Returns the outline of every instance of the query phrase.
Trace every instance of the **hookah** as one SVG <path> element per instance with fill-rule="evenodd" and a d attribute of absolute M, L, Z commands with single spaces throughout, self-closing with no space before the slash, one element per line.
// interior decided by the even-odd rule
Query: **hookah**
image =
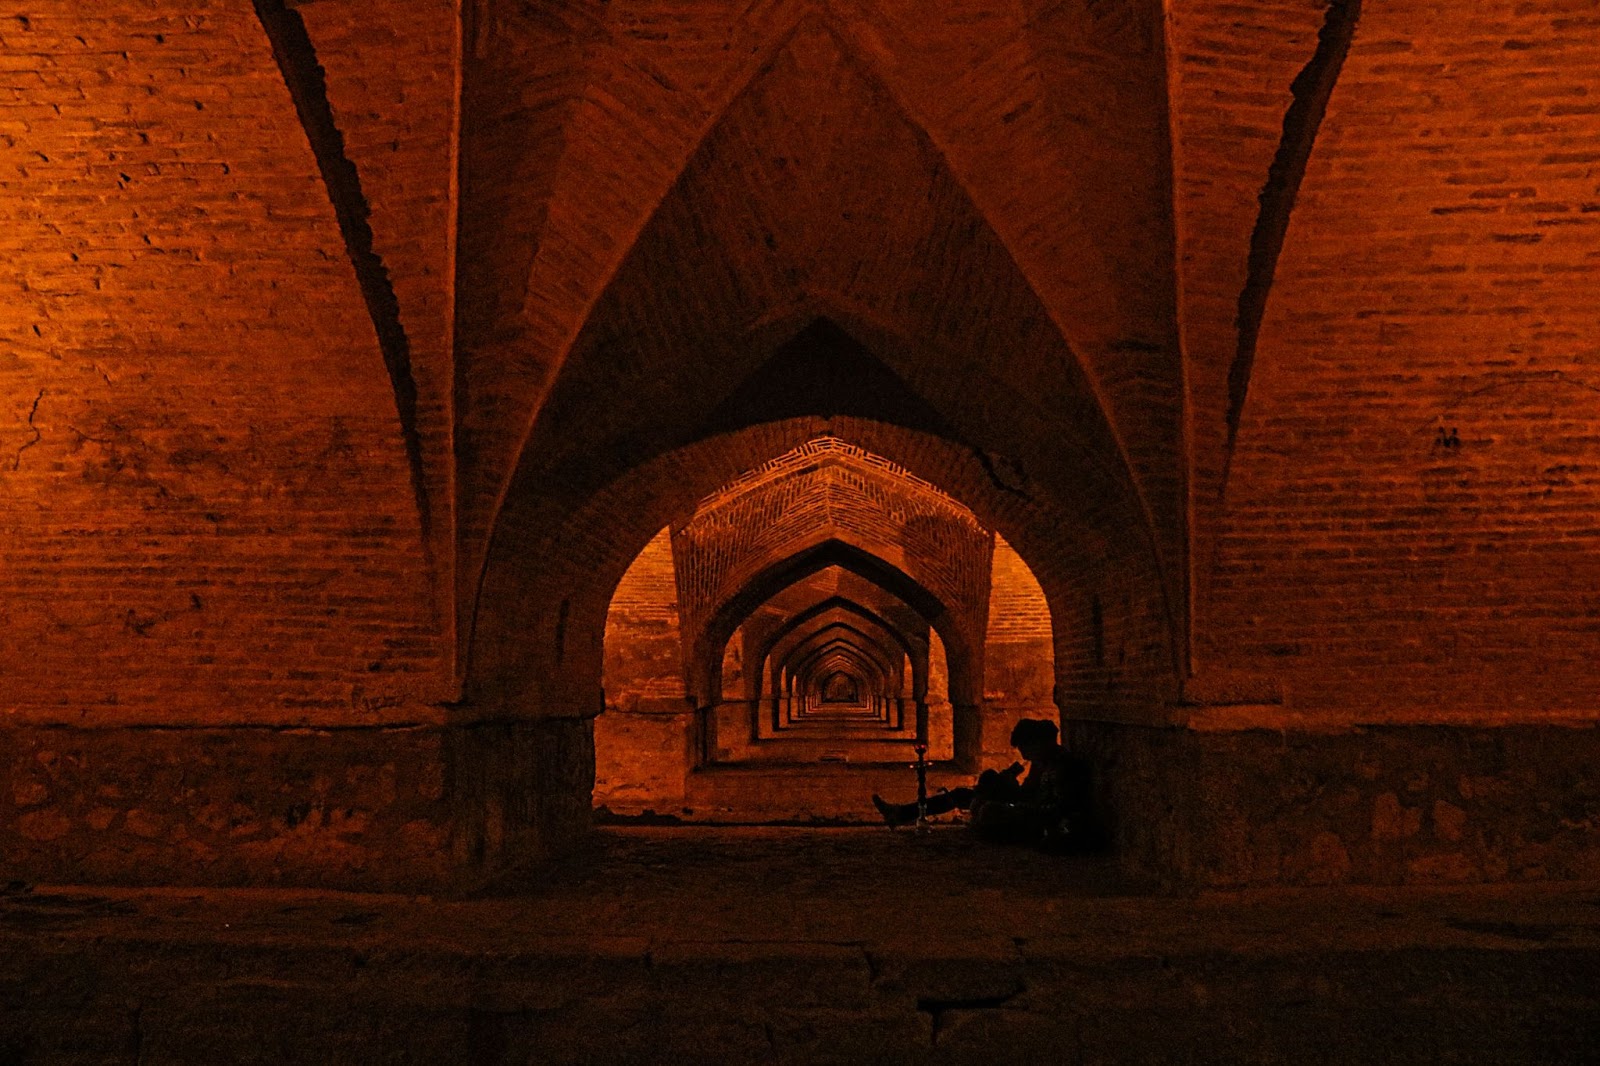
<path fill-rule="evenodd" d="M 914 748 L 918 760 L 910 766 L 917 772 L 917 816 L 914 829 L 918 833 L 931 833 L 931 824 L 927 816 L 927 772 L 928 764 L 926 760 L 927 744 L 919 743 Z"/>

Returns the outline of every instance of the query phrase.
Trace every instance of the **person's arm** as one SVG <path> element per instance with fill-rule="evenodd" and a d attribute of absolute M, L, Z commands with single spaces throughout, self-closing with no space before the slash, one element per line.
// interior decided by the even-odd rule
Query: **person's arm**
<path fill-rule="evenodd" d="M 1048 761 L 1031 767 L 1027 777 L 1021 782 L 1018 792 L 1019 805 L 1042 810 L 1053 810 L 1061 806 L 1062 767 L 1058 761 Z"/>

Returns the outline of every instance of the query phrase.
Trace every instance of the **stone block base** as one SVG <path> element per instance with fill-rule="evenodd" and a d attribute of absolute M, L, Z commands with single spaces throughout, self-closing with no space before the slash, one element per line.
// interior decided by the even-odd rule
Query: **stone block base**
<path fill-rule="evenodd" d="M 373 891 L 434 891 L 469 888 L 499 872 L 561 851 L 588 831 L 592 749 L 586 722 L 574 718 L 530 722 L 390 728 L 118 728 L 22 727 L 0 730 L 0 880 L 147 885 L 287 885 Z"/>
<path fill-rule="evenodd" d="M 1457 727 L 1433 726 L 1373 726 L 1332 734 L 1268 730 L 1210 732 L 1077 722 L 1067 724 L 1068 743 L 1096 764 L 1098 797 L 1115 848 L 1133 872 L 1172 886 L 1209 888 L 1277 884 L 1407 884 L 1600 879 L 1600 729 L 1550 726 Z"/>
<path fill-rule="evenodd" d="M 375 891 L 458 891 L 569 850 L 590 831 L 594 752 L 590 722 L 577 718 L 393 728 L 113 728 L 19 727 L 0 732 L 0 876 L 8 881 L 190 885 L 291 885 Z M 1250 730 L 1218 732 L 1078 722 L 1067 724 L 1068 743 L 1091 759 L 1113 848 L 1134 876 L 1180 889 L 1262 885 L 1387 884 L 1600 880 L 1600 728 L 1383 726 L 1329 734 Z M 843 768 L 819 775 L 787 769 L 689 775 L 680 815 L 714 820 L 872 819 L 870 792 L 909 799 L 914 777 L 891 766 L 874 777 Z"/>
<path fill-rule="evenodd" d="M 0 794 L 0 850 L 6 878 L 42 882 L 213 885 L 286 885 L 402 890 L 439 885 L 450 875 L 451 858 L 444 736 L 439 729 L 115 728 L 24 727 L 0 731 L 0 765 L 5 768 L 6 786 Z"/>

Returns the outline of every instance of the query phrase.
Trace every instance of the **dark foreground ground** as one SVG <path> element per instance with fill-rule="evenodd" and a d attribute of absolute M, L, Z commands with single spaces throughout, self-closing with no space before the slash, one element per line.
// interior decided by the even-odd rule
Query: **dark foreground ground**
<path fill-rule="evenodd" d="M 1600 885 L 1282 891 L 1179 898 L 1148 895 L 1120 883 L 1110 862 L 993 848 L 950 828 L 922 837 L 883 830 L 616 828 L 601 831 L 591 852 L 556 867 L 509 879 L 479 899 L 457 900 L 318 892 L 13 886 L 0 897 L 0 1066 L 16 1063 L 483 1063 L 648 1062 L 1257 1063 L 1600 1063 Z"/>

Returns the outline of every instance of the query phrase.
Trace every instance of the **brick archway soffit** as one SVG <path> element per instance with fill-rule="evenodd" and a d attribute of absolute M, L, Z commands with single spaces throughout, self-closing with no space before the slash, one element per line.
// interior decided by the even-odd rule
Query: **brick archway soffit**
<path fill-rule="evenodd" d="M 815 687 L 822 696 L 822 703 L 838 702 L 847 703 L 855 703 L 861 700 L 860 691 L 867 687 L 866 680 L 845 669 L 841 668 L 821 678 Z M 831 694 L 837 689 L 842 689 L 844 694 L 836 699 Z"/>
<path fill-rule="evenodd" d="M 863 662 L 870 662 L 875 670 L 888 677 L 895 673 L 895 665 L 886 649 L 865 632 L 841 624 L 828 627 L 811 635 L 791 649 L 785 657 L 783 666 L 791 676 L 797 676 L 813 666 L 824 653 L 847 647 Z"/>
<path fill-rule="evenodd" d="M 871 654 L 871 649 L 858 643 L 851 634 L 839 633 L 827 639 L 814 648 L 809 648 L 795 663 L 790 675 L 798 677 L 808 677 L 837 663 L 851 662 L 858 671 L 869 671 L 876 676 L 889 677 L 891 672 L 884 664 Z"/>
<path fill-rule="evenodd" d="M 961 591 L 915 557 L 893 550 L 899 546 L 849 530 L 820 528 L 787 543 L 781 553 L 762 555 L 721 584 L 714 598 L 693 618 L 680 614 L 685 642 L 692 646 L 727 623 L 730 604 L 739 604 L 739 615 L 722 641 L 773 597 L 828 566 L 836 566 L 872 582 L 910 606 L 931 625 L 938 619 L 948 619 L 948 627 L 961 631 L 965 643 L 976 644 L 982 604 L 955 600 L 953 594 Z M 792 572 L 796 576 L 774 584 L 771 575 Z"/>
<path fill-rule="evenodd" d="M 831 438 L 823 437 L 770 464 L 771 469 L 762 469 L 719 490 L 700 505 L 693 516 L 675 532 L 691 529 L 698 523 L 713 521 L 721 514 L 739 506 L 754 495 L 770 491 L 784 481 L 838 480 L 840 476 L 876 484 L 884 488 L 886 497 L 903 497 L 921 504 L 923 508 L 946 512 L 982 531 L 983 525 L 966 505 L 935 487 L 874 456 L 847 449 Z M 876 512 L 887 514 L 893 510 L 885 500 L 869 501 Z"/>
<path fill-rule="evenodd" d="M 861 691 L 875 698 L 885 697 L 894 693 L 893 682 L 876 672 L 869 672 L 841 657 L 835 660 L 818 663 L 803 676 L 797 676 L 794 691 L 804 704 L 807 694 L 818 694 L 824 686 L 825 678 L 842 673 L 855 679 Z"/>
<path fill-rule="evenodd" d="M 879 472 L 868 471 L 858 480 L 836 480 L 827 464 L 762 483 L 710 512 L 698 515 L 674 535 L 674 550 L 679 562 L 679 607 L 686 632 L 693 632 L 711 608 L 772 563 L 829 539 L 839 539 L 869 551 L 926 583 L 954 613 L 979 612 L 985 600 L 990 568 L 991 536 L 966 509 Z"/>
<path fill-rule="evenodd" d="M 817 662 L 816 669 L 807 674 L 801 684 L 805 690 L 821 690 L 827 687 L 834 678 L 842 677 L 856 682 L 859 688 L 868 690 L 880 695 L 888 691 L 887 680 L 880 675 L 864 673 L 859 665 L 841 652 L 833 654 Z"/>
<path fill-rule="evenodd" d="M 848 648 L 864 661 L 870 661 L 887 672 L 892 670 L 893 664 L 885 648 L 866 633 L 842 623 L 828 626 L 811 634 L 791 648 L 784 664 L 792 674 L 827 651 Z"/>
<path fill-rule="evenodd" d="M 760 425 L 702 440 L 634 466 L 576 508 L 554 507 L 539 494 L 510 497 L 499 521 L 469 628 L 463 678 L 468 701 L 527 701 L 571 669 L 549 658 L 560 632 L 602 632 L 606 607 L 626 568 L 664 524 L 684 521 L 704 498 L 726 483 L 820 436 L 831 436 L 891 461 L 970 507 L 983 525 L 1003 535 L 1032 569 L 1055 613 L 1071 609 L 1064 600 L 1113 573 L 1137 596 L 1150 602 L 1150 616 L 1165 619 L 1167 654 L 1177 669 L 1179 631 L 1147 540 L 1138 537 L 1140 526 L 1110 500 L 1093 509 L 1071 509 L 1003 480 L 993 466 L 971 448 L 925 433 L 856 417 L 807 417 Z"/>
<path fill-rule="evenodd" d="M 843 661 L 823 665 L 799 684 L 796 691 L 804 705 L 815 699 L 815 704 L 824 704 L 828 702 L 823 694 L 835 678 L 842 677 L 853 683 L 855 694 L 849 699 L 841 702 L 864 706 L 871 700 L 885 699 L 892 694 L 892 688 L 886 679 L 863 674 L 852 668 L 849 663 Z"/>
<path fill-rule="evenodd" d="M 843 598 L 854 602 L 873 612 L 908 638 L 914 646 L 926 643 L 926 623 L 917 611 L 874 582 L 841 568 L 829 568 L 807 581 L 776 595 L 766 603 L 744 628 L 747 636 L 760 640 L 790 619 L 830 598 Z"/>
<path fill-rule="evenodd" d="M 794 669 L 794 665 L 816 650 L 820 643 L 839 639 L 852 641 L 860 648 L 872 650 L 874 658 L 885 671 L 892 672 L 904 661 L 899 643 L 886 634 L 869 630 L 845 621 L 833 621 L 800 635 L 772 655 L 770 662 L 778 669 Z"/>
<path fill-rule="evenodd" d="M 946 437 L 857 416 L 797 416 L 759 425 L 731 427 L 713 436 L 684 441 L 681 427 L 661 427 L 647 445 L 636 434 L 596 442 L 584 438 L 578 420 L 556 426 L 524 454 L 515 491 L 507 495 L 490 552 L 558 557 L 572 554 L 574 544 L 590 543 L 603 551 L 623 534 L 615 518 L 645 505 L 654 522 L 682 523 L 697 502 L 722 484 L 814 436 L 839 436 L 892 460 L 973 509 L 983 527 L 1000 531 L 1022 553 L 1048 591 L 1078 565 L 1073 559 L 1127 557 L 1131 553 L 1148 553 L 1138 566 L 1167 584 L 1148 518 L 1126 479 L 1087 446 L 1030 422 L 1027 400 L 1002 392 L 985 409 L 992 409 L 997 438 L 1024 451 L 1021 459 Z M 1160 610 L 1170 619 L 1180 619 L 1181 591 L 1166 585 Z M 734 441 L 774 442 L 736 465 L 726 461 L 747 447 Z M 973 380 L 955 373 L 944 377 L 944 386 L 958 392 Z M 486 566 L 477 582 L 483 589 L 492 586 Z M 638 533 L 634 554 L 651 533 L 641 527 Z M 604 573 L 626 560 L 618 557 L 608 560 Z M 796 429 L 813 426 L 806 437 L 796 438 Z M 693 468 L 696 461 L 713 463 L 703 470 Z M 624 502 L 642 490 L 642 500 Z M 673 484 L 651 483 L 668 476 Z M 476 607 L 476 595 L 464 607 Z"/>
<path fill-rule="evenodd" d="M 803 673 L 795 675 L 795 693 L 800 694 L 819 691 L 822 687 L 824 677 L 843 672 L 857 679 L 861 689 L 865 690 L 876 696 L 886 696 L 894 691 L 893 681 L 879 671 L 868 669 L 865 664 L 856 663 L 844 655 L 842 651 L 837 651 L 830 656 L 811 663 Z"/>
<path fill-rule="evenodd" d="M 841 638 L 822 647 L 814 649 L 790 673 L 802 687 L 809 686 L 818 674 L 831 670 L 848 667 L 856 676 L 871 680 L 881 692 L 890 689 L 890 672 L 864 654 L 849 641 Z"/>
<path fill-rule="evenodd" d="M 843 597 L 832 597 L 791 617 L 762 643 L 754 660 L 763 663 L 778 656 L 780 645 L 792 635 L 800 632 L 803 627 L 813 622 L 828 624 L 846 619 L 855 619 L 857 625 L 868 625 L 887 635 L 903 654 L 915 664 L 918 657 L 918 650 L 910 637 L 902 632 L 898 627 L 867 607 Z"/>
<path fill-rule="evenodd" d="M 966 633 L 935 594 L 910 575 L 869 552 L 834 538 L 821 542 L 776 563 L 754 577 L 736 593 L 717 605 L 697 634 L 685 636 L 685 644 L 694 649 L 690 662 L 692 691 L 704 693 L 719 692 L 721 660 L 708 650 L 722 648 L 741 623 L 772 595 L 829 566 L 836 565 L 866 577 L 889 590 L 921 613 L 945 644 L 952 689 L 966 690 L 980 669 L 974 658 L 977 639 Z M 708 667 L 710 676 L 699 673 Z"/>
<path fill-rule="evenodd" d="M 947 398 L 971 426 L 992 427 L 995 413 L 1020 402 L 1046 413 L 1043 438 L 1089 434 L 1098 451 L 1138 483 L 1143 522 L 1160 526 L 1169 553 L 1182 541 L 1174 488 L 1182 481 L 1180 449 L 1149 423 L 1176 426 L 1178 405 L 1163 400 L 1136 417 L 1138 438 L 1163 455 L 1159 462 L 1129 456 L 1098 380 L 1064 338 L 1069 332 L 1097 338 L 1103 329 L 1062 325 L 1068 318 L 1118 323 L 1090 346 L 1116 351 L 1097 376 L 1147 398 L 1178 380 L 1166 311 L 1154 330 L 1120 321 L 1126 298 L 1098 258 L 1104 239 L 1060 244 L 1083 213 L 1057 202 L 1047 211 L 1053 256 L 1028 259 L 1052 277 L 1059 299 L 1043 299 L 1005 240 L 1041 224 L 1036 216 L 1016 214 L 1017 189 L 988 188 L 976 175 L 996 169 L 991 154 L 960 152 L 969 183 L 956 178 L 948 149 L 963 132 L 952 127 L 936 141 L 929 133 L 932 117 L 951 127 L 955 114 L 914 114 L 900 102 L 922 95 L 876 48 L 862 46 L 873 20 L 849 5 L 793 4 L 794 14 L 742 88 L 662 122 L 674 129 L 649 137 L 597 138 L 653 95 L 622 51 L 612 61 L 631 71 L 627 85 L 580 104 L 573 120 L 590 155 L 581 155 L 569 130 L 563 162 L 567 194 L 554 193 L 521 318 L 492 351 L 463 351 L 458 387 L 461 398 L 462 582 L 474 583 L 496 514 L 520 477 L 511 473 L 530 452 L 557 385 L 588 361 L 602 365 L 579 392 L 622 399 L 640 412 L 696 405 L 688 384 L 713 387 L 752 366 L 749 339 L 773 314 L 816 303 L 850 308 L 932 348 L 962 352 L 1010 394 L 974 403 L 970 392 Z M 624 195 L 615 145 L 639 144 L 628 175 L 641 189 Z M 1070 173 L 1059 146 L 1033 145 L 1057 180 Z M 682 368 L 677 390 L 649 382 L 663 366 Z M 603 221 L 582 205 L 609 199 L 617 214 Z M 947 366 L 922 368 L 924 378 L 961 379 Z M 630 431 L 626 409 L 607 419 Z M 841 250 L 841 226 L 856 241 Z M 906 205 L 929 205 L 901 217 Z"/>
<path fill-rule="evenodd" d="M 860 633 L 863 639 L 872 641 L 899 662 L 891 667 L 905 672 L 907 662 L 913 691 L 921 691 L 925 686 L 928 652 L 926 639 L 904 633 L 900 627 L 867 608 L 842 597 L 833 597 L 787 619 L 779 629 L 762 640 L 750 661 L 760 664 L 759 671 L 746 678 L 750 683 L 763 686 L 770 681 L 773 685 L 796 648 L 824 628 L 840 624 Z"/>

